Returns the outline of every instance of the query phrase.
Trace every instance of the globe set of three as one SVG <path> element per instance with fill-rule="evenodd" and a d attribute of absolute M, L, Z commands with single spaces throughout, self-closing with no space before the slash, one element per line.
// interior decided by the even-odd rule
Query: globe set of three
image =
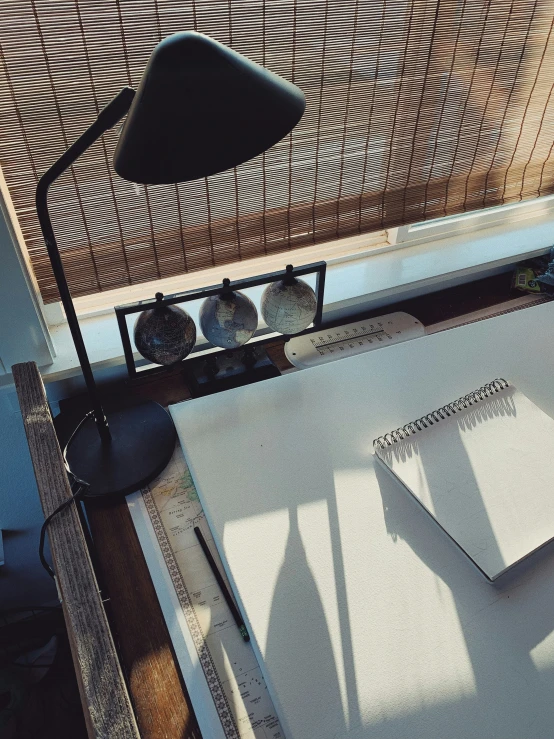
<path fill-rule="evenodd" d="M 196 327 L 194 321 L 186 311 L 175 305 L 164 305 L 162 293 L 156 293 L 156 307 L 140 314 L 134 326 L 134 340 L 138 351 L 146 359 L 156 364 L 170 366 L 184 360 L 192 350 L 196 341 Z M 258 325 L 258 314 L 255 304 L 243 293 L 231 290 L 230 281 L 225 279 L 220 294 L 206 298 L 199 313 L 201 331 L 207 340 L 215 346 L 231 350 L 238 348 L 250 340 Z M 261 301 L 262 317 L 269 328 L 281 334 L 294 335 L 308 327 L 315 317 L 318 302 L 313 289 L 305 282 L 292 276 L 292 266 L 288 264 L 285 279 L 271 283 L 264 290 Z"/>

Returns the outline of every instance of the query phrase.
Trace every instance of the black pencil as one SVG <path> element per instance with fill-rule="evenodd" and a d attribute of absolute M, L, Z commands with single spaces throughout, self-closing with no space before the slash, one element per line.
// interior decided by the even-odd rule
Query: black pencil
<path fill-rule="evenodd" d="M 241 634 L 245 642 L 249 642 L 250 638 L 241 615 L 226 585 L 207 544 L 199 527 L 194 527 L 194 531 L 206 557 L 217 582 L 221 589 Z"/>

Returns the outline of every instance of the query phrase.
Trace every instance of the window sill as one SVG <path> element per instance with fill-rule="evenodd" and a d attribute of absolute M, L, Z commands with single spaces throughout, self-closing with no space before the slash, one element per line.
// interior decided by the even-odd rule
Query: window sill
<path fill-rule="evenodd" d="M 401 244 L 383 251 L 379 249 L 360 257 L 352 257 L 347 261 L 329 262 L 326 282 L 324 315 L 331 319 L 346 318 L 362 310 L 384 308 L 391 303 L 505 270 L 512 264 L 523 259 L 546 253 L 553 242 L 552 217 L 548 214 L 518 224 L 510 223 L 509 230 L 503 225 L 496 225 L 471 234 L 462 234 L 419 244 Z M 86 347 L 95 371 L 124 366 L 124 357 L 114 312 L 81 317 L 80 323 Z M 40 369 L 45 382 L 53 382 L 79 376 L 80 369 L 67 324 L 61 324 L 50 329 L 58 353 L 52 364 Z M 198 306 L 194 303 L 186 306 L 198 326 Z M 249 293 L 254 301 L 259 302 L 263 286 Z M 286 255 L 279 255 L 282 263 Z"/>

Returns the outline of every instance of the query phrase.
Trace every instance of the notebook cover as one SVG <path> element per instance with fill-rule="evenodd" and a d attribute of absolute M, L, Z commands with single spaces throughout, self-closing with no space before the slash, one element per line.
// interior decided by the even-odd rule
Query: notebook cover
<path fill-rule="evenodd" d="M 554 420 L 514 387 L 509 385 L 461 409 L 454 407 L 455 413 L 427 416 L 428 423 L 411 424 L 386 437 L 386 443 L 375 441 L 375 452 L 378 457 L 488 579 L 493 581 L 516 564 L 552 540 L 554 536 L 554 458 Z"/>

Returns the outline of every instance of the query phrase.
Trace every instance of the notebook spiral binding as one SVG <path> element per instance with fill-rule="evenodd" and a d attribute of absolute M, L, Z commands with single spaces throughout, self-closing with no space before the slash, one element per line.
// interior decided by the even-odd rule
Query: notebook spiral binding
<path fill-rule="evenodd" d="M 374 450 L 388 447 L 436 423 L 489 397 L 508 387 L 509 383 L 504 378 L 497 378 L 486 385 L 426 415 L 374 440 L 373 445 Z"/>

